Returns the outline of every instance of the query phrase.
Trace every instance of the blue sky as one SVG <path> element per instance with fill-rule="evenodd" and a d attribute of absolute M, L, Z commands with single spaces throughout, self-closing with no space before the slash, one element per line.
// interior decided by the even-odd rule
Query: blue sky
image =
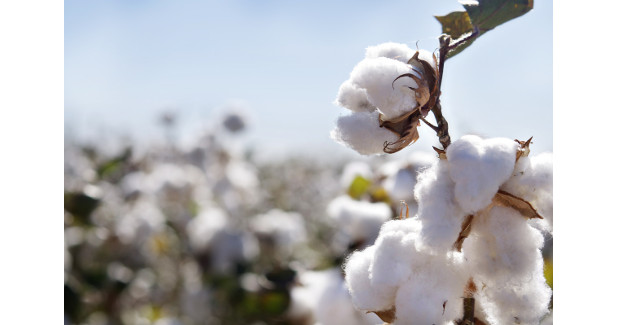
<path fill-rule="evenodd" d="M 92 138 L 101 132 L 127 134 L 141 140 L 161 136 L 155 119 L 165 109 L 178 111 L 181 136 L 189 137 L 214 118 L 216 113 L 231 102 L 240 101 L 249 109 L 252 123 L 245 139 L 263 150 L 276 153 L 323 151 L 345 153 L 352 151 L 333 142 L 328 135 L 336 118 L 345 110 L 332 104 L 340 85 L 363 56 L 365 47 L 393 40 L 434 51 L 441 28 L 433 16 L 464 9 L 456 0 L 424 1 L 163 1 L 86 1 L 66 0 L 65 8 L 65 128 L 69 136 Z M 552 1 L 537 0 L 533 11 L 485 34 L 470 47 L 445 64 L 442 101 L 453 139 L 468 133 L 523 139 L 534 135 L 533 151 L 552 151 Z M 423 127 L 420 141 L 412 146 L 426 150 L 438 142 L 429 128 Z"/>

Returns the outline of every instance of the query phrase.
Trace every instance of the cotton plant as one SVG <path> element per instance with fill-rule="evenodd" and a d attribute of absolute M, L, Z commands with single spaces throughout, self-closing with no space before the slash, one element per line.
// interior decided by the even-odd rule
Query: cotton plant
<path fill-rule="evenodd" d="M 443 27 L 438 56 L 422 50 L 412 50 L 403 44 L 387 43 L 367 48 L 365 56 L 340 87 L 336 103 L 351 112 L 338 118 L 330 137 L 362 155 L 392 153 L 400 151 L 418 139 L 421 122 L 435 131 L 442 148 L 434 148 L 438 157 L 420 172 L 415 182 L 402 182 L 398 192 L 407 190 L 418 203 L 418 210 L 410 216 L 410 209 L 401 210 L 398 218 L 384 223 L 374 244 L 352 253 L 344 264 L 345 281 L 355 307 L 361 311 L 374 313 L 389 324 L 533 324 L 546 323 L 552 291 L 544 278 L 541 250 L 544 244 L 543 234 L 553 235 L 552 154 L 530 155 L 532 139 L 518 140 L 466 135 L 452 142 L 440 102 L 441 84 L 445 61 L 460 52 L 485 32 L 530 10 L 531 3 L 519 7 L 511 3 L 497 5 L 498 1 L 465 2 L 465 12 L 457 12 L 438 18 Z M 430 112 L 435 116 L 436 126 L 427 120 Z M 494 19 L 485 19 L 490 14 Z"/>

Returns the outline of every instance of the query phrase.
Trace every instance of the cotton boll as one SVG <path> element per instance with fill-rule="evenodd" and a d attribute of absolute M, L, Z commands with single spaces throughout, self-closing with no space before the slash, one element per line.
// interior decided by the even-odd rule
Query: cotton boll
<path fill-rule="evenodd" d="M 257 215 L 251 220 L 250 225 L 251 229 L 259 236 L 263 236 L 272 238 L 277 246 L 284 247 L 290 247 L 305 240 L 306 236 L 305 224 L 302 215 L 296 212 L 285 212 L 278 209 L 274 209 L 264 214 Z"/>
<path fill-rule="evenodd" d="M 452 143 L 447 149 L 447 154 L 450 176 L 455 184 L 454 190 L 455 200 L 467 214 L 471 214 L 482 209 L 491 203 L 492 199 L 501 185 L 511 177 L 514 167 L 518 145 L 515 141 L 503 138 L 482 139 L 473 135 L 467 135 Z"/>
<path fill-rule="evenodd" d="M 332 130 L 330 135 L 333 140 L 354 150 L 363 155 L 378 154 L 384 153 L 383 151 L 385 142 L 393 142 L 397 141 L 399 137 L 387 129 L 379 127 L 379 113 L 376 111 L 372 112 L 365 112 L 355 113 L 338 117 L 336 128 Z"/>
<path fill-rule="evenodd" d="M 417 215 L 423 226 L 420 237 L 420 241 L 432 251 L 444 253 L 451 250 L 461 230 L 461 226 L 467 214 L 460 207 L 456 202 L 453 189 L 455 185 L 449 176 L 450 167 L 447 161 L 440 161 L 420 174 L 418 178 L 418 182 L 415 188 L 415 196 L 419 206 Z"/>
<path fill-rule="evenodd" d="M 406 64 L 410 58 L 414 55 L 415 51 L 411 49 L 405 44 L 390 42 L 386 42 L 388 43 L 383 43 L 376 46 L 369 46 L 366 50 L 365 58 L 373 58 L 384 57 L 400 61 Z"/>
<path fill-rule="evenodd" d="M 360 176 L 366 179 L 370 179 L 374 176 L 370 166 L 365 162 L 358 161 L 354 161 L 349 163 L 344 166 L 340 180 L 340 185 L 341 183 L 342 188 L 347 189 L 356 177 Z"/>
<path fill-rule="evenodd" d="M 319 324 L 326 325 L 369 325 L 378 324 L 381 320 L 374 314 L 367 314 L 356 310 L 352 304 L 350 296 L 345 286 L 340 270 L 334 268 L 323 272 L 327 278 L 326 284 L 319 296 L 315 311 L 316 320 Z"/>
<path fill-rule="evenodd" d="M 414 91 L 407 87 L 417 88 L 418 87 L 412 78 L 399 78 L 393 85 L 393 81 L 399 76 L 408 73 L 413 73 L 419 75 L 407 64 L 399 61 L 382 57 L 372 59 L 365 59 L 358 64 L 351 73 L 350 80 L 361 88 L 366 89 L 369 102 L 375 106 L 384 116 L 385 120 L 393 119 L 413 110 L 417 105 Z"/>
<path fill-rule="evenodd" d="M 396 304 L 396 316 L 395 325 L 414 324 L 447 324 L 454 319 L 461 318 L 463 311 L 461 299 L 465 282 L 458 281 L 443 274 L 430 272 L 424 272 L 419 274 L 415 274 L 410 280 L 400 287 L 397 293 Z M 440 272 L 440 269 L 433 270 Z"/>
<path fill-rule="evenodd" d="M 355 200 L 346 195 L 335 198 L 327 208 L 327 212 L 330 217 L 335 220 L 337 224 L 337 228 L 350 238 L 350 242 L 361 241 L 368 243 L 373 243 L 379 232 L 382 224 L 391 218 L 392 214 L 390 207 L 385 203 L 380 202 L 376 203 Z"/>
<path fill-rule="evenodd" d="M 347 260 L 344 266 L 345 277 L 346 285 L 351 295 L 353 304 L 359 309 L 367 311 L 379 311 L 388 310 L 394 305 L 396 292 L 396 288 L 376 285 L 373 285 L 370 280 L 370 266 L 374 255 L 375 247 L 371 246 L 364 250 L 354 252 Z"/>
<path fill-rule="evenodd" d="M 543 218 L 542 220 L 533 220 L 533 223 L 542 230 L 551 232 L 553 224 L 553 155 L 550 153 L 544 153 L 538 155 L 520 158 L 516 165 L 513 175 L 501 188 L 510 193 L 529 201 L 537 210 Z"/>
<path fill-rule="evenodd" d="M 543 238 L 539 230 L 532 228 L 519 213 L 512 209 L 503 207 L 495 207 L 481 216 L 473 223 L 472 232 L 463 245 L 463 251 L 475 280 L 484 284 L 480 292 L 480 301 L 490 323 L 497 324 L 514 323 L 514 317 L 518 317 L 520 324 L 537 324 L 542 316 L 546 314 L 551 295 L 551 290 L 547 285 L 543 276 L 543 262 L 540 250 L 543 245 Z"/>
<path fill-rule="evenodd" d="M 189 238 L 189 241 L 193 249 L 200 251 L 205 250 L 210 244 L 216 233 L 226 228 L 229 223 L 229 219 L 226 213 L 222 210 L 218 208 L 210 208 L 203 211 L 189 222 L 186 227 L 187 234 Z"/>
<path fill-rule="evenodd" d="M 126 244 L 134 241 L 138 242 L 142 242 L 153 233 L 159 232 L 164 228 L 165 222 L 165 217 L 156 204 L 149 200 L 145 199 L 140 199 L 133 204 L 128 212 L 124 215 L 119 216 L 116 224 L 115 231 L 121 241 Z"/>
<path fill-rule="evenodd" d="M 337 97 L 335 101 L 335 104 L 346 108 L 354 112 L 371 112 L 376 110 L 375 106 L 369 102 L 367 92 L 365 88 L 361 88 L 350 80 L 346 80 L 340 87 Z"/>

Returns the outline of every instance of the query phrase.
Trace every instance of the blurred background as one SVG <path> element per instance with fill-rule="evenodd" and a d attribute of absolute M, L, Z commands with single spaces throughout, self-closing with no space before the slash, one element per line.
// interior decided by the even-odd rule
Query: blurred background
<path fill-rule="evenodd" d="M 401 214 L 401 200 L 407 201 L 412 216 L 417 206 L 411 193 L 417 172 L 437 159 L 430 146 L 440 146 L 432 130 L 422 127 L 419 142 L 391 156 L 363 157 L 329 139 L 329 132 L 344 109 L 333 105 L 340 84 L 344 82 L 369 46 L 391 41 L 434 51 L 442 28 L 433 16 L 463 9 L 456 1 L 230 1 L 86 1 L 65 0 L 64 228 L 65 260 L 65 324 L 375 324 L 381 320 L 355 311 L 346 293 L 340 266 L 349 252 L 372 244 L 382 223 Z M 552 2 L 539 0 L 531 12 L 483 35 L 470 47 L 446 63 L 441 100 L 453 140 L 467 133 L 522 139 L 534 136 L 532 153 L 552 151 Z M 547 277 L 551 285 L 551 241 L 545 250 Z"/>

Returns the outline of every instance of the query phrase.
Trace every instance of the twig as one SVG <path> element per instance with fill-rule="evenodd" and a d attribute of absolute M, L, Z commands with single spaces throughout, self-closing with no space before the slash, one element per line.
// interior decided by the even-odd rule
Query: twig
<path fill-rule="evenodd" d="M 420 116 L 420 119 L 427 125 L 431 128 L 437 133 L 439 129 L 438 128 L 438 127 L 432 124 L 424 118 L 425 117 Z"/>

